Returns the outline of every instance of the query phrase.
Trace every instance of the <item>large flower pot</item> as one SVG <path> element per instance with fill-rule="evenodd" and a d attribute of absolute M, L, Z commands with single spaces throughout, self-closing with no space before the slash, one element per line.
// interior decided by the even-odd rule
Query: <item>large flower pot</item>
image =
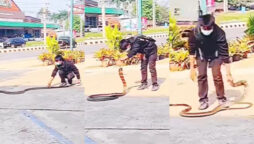
<path fill-rule="evenodd" d="M 181 64 L 180 66 L 178 63 L 170 63 L 169 66 L 169 70 L 173 72 L 176 71 L 178 71 L 182 70 Z"/>
<path fill-rule="evenodd" d="M 78 58 L 77 61 L 77 63 L 80 63 L 85 61 L 85 58 Z"/>
<path fill-rule="evenodd" d="M 125 65 L 123 61 L 119 60 L 118 60 L 115 62 L 117 66 L 124 66 Z"/>
<path fill-rule="evenodd" d="M 45 60 L 44 62 L 43 60 L 43 65 L 46 66 L 53 65 L 55 63 L 49 60 Z"/>
<path fill-rule="evenodd" d="M 248 58 L 248 52 L 243 53 L 243 57 L 242 55 L 243 58 Z"/>
<path fill-rule="evenodd" d="M 242 55 L 236 54 L 235 55 L 234 54 L 232 58 L 233 62 L 238 61 L 240 61 L 242 59 L 241 56 Z"/>
<path fill-rule="evenodd" d="M 165 59 L 165 55 L 159 55 L 159 60 L 161 60 Z"/>
<path fill-rule="evenodd" d="M 102 67 L 108 67 L 109 65 L 109 61 L 107 60 L 103 60 L 101 61 Z"/>

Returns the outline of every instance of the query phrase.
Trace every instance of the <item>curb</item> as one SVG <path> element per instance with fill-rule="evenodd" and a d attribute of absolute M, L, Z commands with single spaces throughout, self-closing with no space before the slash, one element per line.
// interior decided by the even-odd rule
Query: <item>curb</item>
<path fill-rule="evenodd" d="M 239 28 L 247 28 L 247 23 L 243 22 L 236 22 L 238 23 L 234 23 L 222 24 L 218 25 L 223 29 L 229 29 L 232 28 L 230 29 Z"/>
<path fill-rule="evenodd" d="M 17 52 L 30 51 L 40 50 L 44 50 L 46 48 L 43 46 L 38 46 L 36 47 L 31 47 L 17 48 L 12 48 L 0 49 L 0 54 L 3 53 Z"/>

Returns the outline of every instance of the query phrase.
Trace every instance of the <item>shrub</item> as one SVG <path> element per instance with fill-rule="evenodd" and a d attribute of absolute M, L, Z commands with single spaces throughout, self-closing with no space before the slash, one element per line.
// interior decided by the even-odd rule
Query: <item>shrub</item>
<path fill-rule="evenodd" d="M 170 14 L 169 15 L 169 35 L 168 42 L 171 46 L 173 48 L 177 48 L 180 44 L 181 46 L 181 35 L 180 28 L 178 27 L 176 19 Z"/>
<path fill-rule="evenodd" d="M 104 29 L 106 30 L 106 34 L 107 42 L 106 42 L 108 46 L 111 50 L 119 50 L 120 41 L 123 39 L 123 34 L 119 31 L 117 26 L 116 26 L 113 28 L 109 26 L 108 26 Z"/>
<path fill-rule="evenodd" d="M 254 16 L 250 16 L 248 19 L 247 27 L 246 34 L 252 37 L 254 36 Z"/>
<path fill-rule="evenodd" d="M 55 54 L 59 51 L 60 47 L 59 48 L 58 42 L 55 37 L 47 37 L 46 40 L 47 47 L 46 47 L 49 53 L 54 54 Z"/>

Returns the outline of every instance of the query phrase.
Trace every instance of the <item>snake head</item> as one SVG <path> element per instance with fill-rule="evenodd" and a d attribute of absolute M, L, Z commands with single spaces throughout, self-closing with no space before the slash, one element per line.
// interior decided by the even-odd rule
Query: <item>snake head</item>
<path fill-rule="evenodd" d="M 246 80 L 241 80 L 241 82 L 240 80 L 241 84 L 245 86 L 246 88 L 248 85 L 248 84 Z"/>
<path fill-rule="evenodd" d="M 239 81 L 234 83 L 233 81 L 231 84 L 233 87 L 243 86 L 247 87 L 248 85 L 247 81 L 245 80 L 241 80 Z"/>

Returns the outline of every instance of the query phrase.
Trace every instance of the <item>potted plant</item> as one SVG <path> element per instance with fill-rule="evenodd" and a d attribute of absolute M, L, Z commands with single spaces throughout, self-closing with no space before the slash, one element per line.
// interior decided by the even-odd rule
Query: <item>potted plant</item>
<path fill-rule="evenodd" d="M 240 53 L 239 48 L 238 49 L 239 45 L 238 42 L 232 42 L 229 47 L 229 56 L 232 57 L 232 61 L 235 62 L 235 61 L 239 61 L 243 58 L 242 57 Z"/>
<path fill-rule="evenodd" d="M 246 39 L 242 39 L 239 43 L 239 50 L 241 54 L 242 52 L 242 57 L 245 58 L 247 58 L 249 53 L 250 53 L 251 50 L 249 46 L 248 45 L 248 40 L 245 38 Z"/>
<path fill-rule="evenodd" d="M 158 60 L 161 60 L 165 58 L 165 52 L 164 47 L 159 47 L 157 52 L 158 58 Z"/>
<path fill-rule="evenodd" d="M 101 49 L 95 53 L 95 58 L 99 59 L 101 62 L 103 67 L 107 67 L 111 65 L 113 65 L 112 59 L 113 60 L 112 56 L 113 54 L 112 50 L 104 48 L 103 48 Z"/>
<path fill-rule="evenodd" d="M 128 54 L 126 53 L 122 53 L 117 50 L 116 49 L 113 55 L 114 60 L 116 65 L 119 66 L 123 66 L 126 64 L 120 59 L 126 56 Z"/>
<path fill-rule="evenodd" d="M 40 55 L 39 54 L 39 59 L 44 63 L 42 64 L 46 66 L 54 64 L 54 59 L 55 55 L 53 54 L 48 53 L 44 53 Z"/>
<path fill-rule="evenodd" d="M 169 64 L 170 68 L 170 71 L 181 71 L 185 69 L 186 67 L 186 60 L 188 59 L 189 53 L 189 52 L 183 49 L 181 49 L 177 51 L 173 50 L 170 51 L 170 58 L 169 56 L 170 60 Z"/>

